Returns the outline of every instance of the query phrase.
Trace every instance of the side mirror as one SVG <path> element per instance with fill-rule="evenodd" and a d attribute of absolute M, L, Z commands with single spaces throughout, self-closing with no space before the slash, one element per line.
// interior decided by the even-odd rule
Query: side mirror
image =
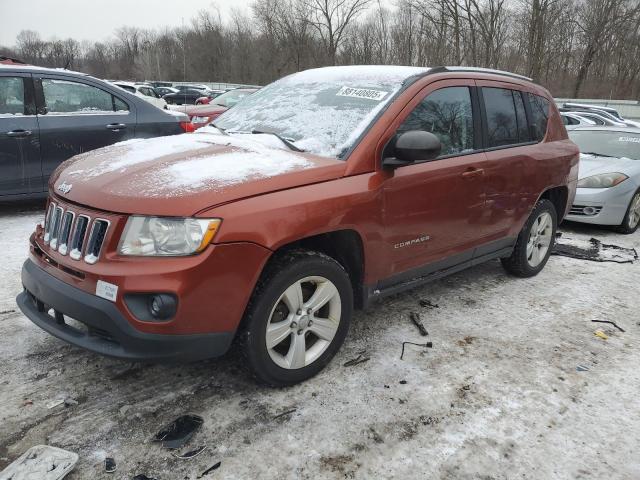
<path fill-rule="evenodd" d="M 419 130 L 411 130 L 401 134 L 396 138 L 393 147 L 396 156 L 383 159 L 383 166 L 395 167 L 409 164 L 420 161 L 428 161 L 437 158 L 440 154 L 442 146 L 440 141 L 437 136 L 430 132 Z"/>

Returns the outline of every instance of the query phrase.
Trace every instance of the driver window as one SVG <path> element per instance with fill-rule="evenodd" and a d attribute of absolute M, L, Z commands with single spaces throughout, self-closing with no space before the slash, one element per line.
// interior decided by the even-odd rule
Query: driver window
<path fill-rule="evenodd" d="M 441 156 L 446 156 L 467 153 L 473 151 L 473 124 L 471 95 L 468 87 L 446 87 L 433 92 L 423 99 L 409 115 L 398 129 L 398 134 L 411 130 L 424 130 L 435 134 L 440 140 L 442 145 Z"/>

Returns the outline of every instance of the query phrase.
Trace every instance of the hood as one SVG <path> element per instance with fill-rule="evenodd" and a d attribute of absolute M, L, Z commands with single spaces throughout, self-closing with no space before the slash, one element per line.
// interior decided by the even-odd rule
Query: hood
<path fill-rule="evenodd" d="M 605 157 L 601 157 L 596 155 L 585 154 L 581 154 L 579 166 L 579 179 L 599 174 L 616 172 L 623 173 L 629 176 L 637 174 L 640 170 L 640 160 L 636 160 L 627 158 Z"/>
<path fill-rule="evenodd" d="M 120 213 L 171 216 L 190 216 L 206 208 L 248 197 L 275 191 L 338 178 L 344 174 L 347 162 L 290 151 L 273 135 L 223 135 L 211 128 L 204 132 L 141 140 L 130 140 L 79 155 L 62 164 L 51 177 L 50 190 L 60 198 L 93 208 Z"/>

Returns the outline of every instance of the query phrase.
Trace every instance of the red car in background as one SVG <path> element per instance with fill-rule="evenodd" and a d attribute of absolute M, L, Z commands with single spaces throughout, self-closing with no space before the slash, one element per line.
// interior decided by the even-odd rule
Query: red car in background
<path fill-rule="evenodd" d="M 211 100 L 209 104 L 187 105 L 173 106 L 169 108 L 186 113 L 190 119 L 195 128 L 200 128 L 210 123 L 223 113 L 238 103 L 243 98 L 257 91 L 259 88 L 238 88 L 229 91 Z"/>

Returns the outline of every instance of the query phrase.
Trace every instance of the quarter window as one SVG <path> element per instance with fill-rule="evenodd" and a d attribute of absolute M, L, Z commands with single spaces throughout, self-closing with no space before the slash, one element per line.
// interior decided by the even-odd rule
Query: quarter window
<path fill-rule="evenodd" d="M 24 83 L 22 77 L 0 77 L 0 115 L 25 115 L 25 106 Z"/>
<path fill-rule="evenodd" d="M 549 114 L 549 102 L 546 98 L 533 94 L 528 94 L 532 118 L 532 133 L 535 141 L 542 141 L 546 133 Z"/>
<path fill-rule="evenodd" d="M 73 81 L 53 79 L 42 79 L 42 85 L 46 109 L 48 114 L 66 114 L 70 113 L 81 114 L 90 114 L 111 113 L 115 111 L 119 111 L 123 109 L 123 102 L 117 102 L 118 99 L 111 94 L 99 88 L 86 84 Z"/>
<path fill-rule="evenodd" d="M 446 87 L 433 92 L 423 99 L 409 115 L 398 129 L 398 133 L 414 130 L 423 130 L 435 134 L 440 140 L 442 144 L 441 156 L 455 155 L 473 151 L 473 122 L 471 96 L 468 87 Z"/>
<path fill-rule="evenodd" d="M 510 145 L 519 143 L 518 126 L 515 103 L 511 90 L 498 88 L 483 88 L 482 90 L 487 120 L 487 127 L 488 147 L 496 147 Z"/>

